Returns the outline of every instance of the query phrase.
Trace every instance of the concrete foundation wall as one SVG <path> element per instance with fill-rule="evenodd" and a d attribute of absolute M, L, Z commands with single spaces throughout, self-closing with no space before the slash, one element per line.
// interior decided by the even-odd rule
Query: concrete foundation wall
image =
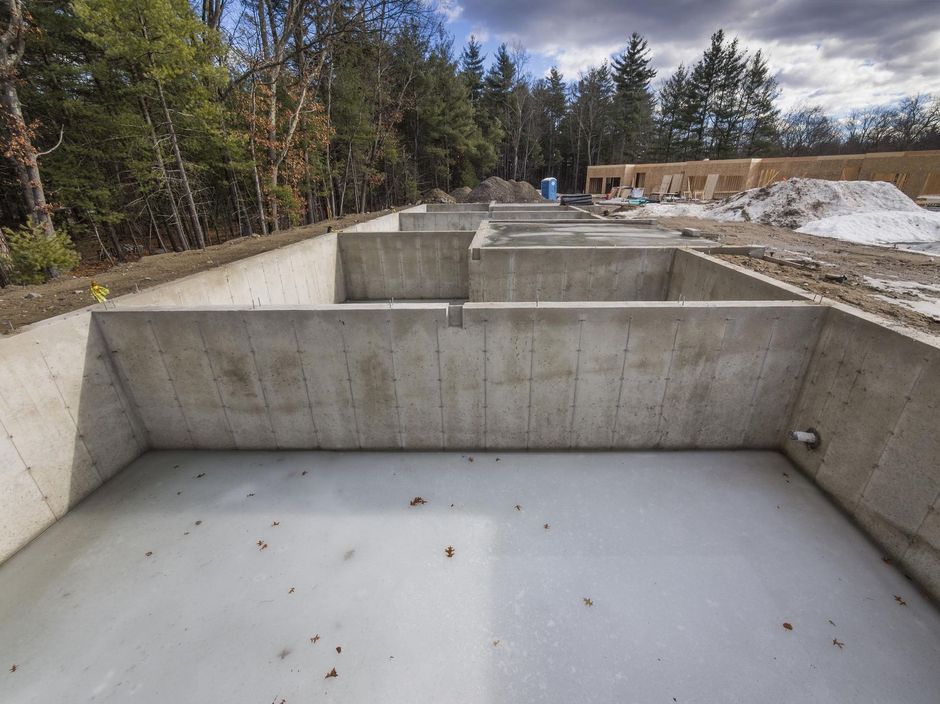
<path fill-rule="evenodd" d="M 468 258 L 473 232 L 374 232 L 352 233 L 347 232 L 339 234 L 339 246 L 348 300 L 410 299 L 467 299 L 469 294 Z"/>
<path fill-rule="evenodd" d="M 218 305 L 273 305 L 342 302 L 346 297 L 343 273 L 337 254 L 337 233 L 330 233 L 227 264 L 136 293 L 115 298 L 111 303 L 115 306 Z"/>
<path fill-rule="evenodd" d="M 577 210 L 571 210 L 559 211 L 551 205 L 542 210 L 533 209 L 527 210 L 502 210 L 490 212 L 489 219 L 496 221 L 553 221 L 588 220 L 596 219 L 591 213 Z"/>
<path fill-rule="evenodd" d="M 674 249 L 665 247 L 657 248 L 570 247 L 538 248 L 483 247 L 478 250 L 480 259 L 470 261 L 470 300 L 482 302 L 555 301 L 663 301 L 666 295 Z"/>
<path fill-rule="evenodd" d="M 667 300 L 700 300 L 704 301 L 721 300 L 808 300 L 807 296 L 797 288 L 776 280 L 691 250 L 676 250 L 666 297 Z"/>
<path fill-rule="evenodd" d="M 447 304 L 352 305 L 341 307 L 183 311 L 109 311 L 96 314 L 118 369 L 156 448 L 405 448 L 409 449 L 554 448 L 773 448 L 784 429 L 824 311 L 810 304 L 608 304 L 587 307 L 575 304 L 466 304 L 460 325 L 449 319 Z"/>
<path fill-rule="evenodd" d="M 780 441 L 789 457 L 835 499 L 903 568 L 925 585 L 935 598 L 940 599 L 940 393 L 940 348 L 935 340 L 921 339 L 885 327 L 874 319 L 839 305 L 827 309 L 825 326 L 811 360 L 797 404 L 787 427 L 793 429 L 815 428 L 821 434 L 822 446 L 815 451 L 781 437 Z"/>
<path fill-rule="evenodd" d="M 15 335 L 0 338 L 0 562 L 4 561 L 104 482 L 147 449 L 148 444 L 144 427 L 137 421 L 109 359 L 108 349 L 88 311 L 81 311 L 35 325 Z"/>
<path fill-rule="evenodd" d="M 400 213 L 399 230 L 404 231 L 475 231 L 482 221 L 488 217 L 488 212 L 470 211 L 468 212 L 430 212 L 426 213 L 404 212 Z M 392 228 L 381 228 L 386 231 Z"/>
<path fill-rule="evenodd" d="M 426 206 L 426 212 L 430 213 L 443 212 L 488 212 L 490 208 L 490 203 L 428 203 Z"/>

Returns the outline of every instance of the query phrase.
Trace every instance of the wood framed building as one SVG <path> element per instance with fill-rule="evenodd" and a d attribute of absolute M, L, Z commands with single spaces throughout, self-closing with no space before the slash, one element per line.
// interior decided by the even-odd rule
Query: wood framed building
<path fill-rule="evenodd" d="M 679 195 L 706 200 L 723 198 L 738 192 L 794 177 L 834 180 L 862 180 L 891 182 L 912 199 L 940 198 L 940 150 L 893 152 L 826 156 L 687 161 L 681 162 L 589 166 L 584 191 L 593 194 L 607 194 L 616 189 L 629 188 L 644 188 L 646 196 Z"/>

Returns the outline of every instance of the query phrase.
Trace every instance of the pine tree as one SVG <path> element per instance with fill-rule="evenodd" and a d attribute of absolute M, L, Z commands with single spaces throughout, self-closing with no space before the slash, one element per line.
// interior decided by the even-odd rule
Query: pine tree
<path fill-rule="evenodd" d="M 483 93 L 484 63 L 485 56 L 482 52 L 482 45 L 472 34 L 460 57 L 460 72 L 467 84 L 471 100 L 474 105 L 479 101 Z"/>
<path fill-rule="evenodd" d="M 767 152 L 772 146 L 779 112 L 774 105 L 779 93 L 776 79 L 770 75 L 768 63 L 759 49 L 750 60 L 743 82 L 741 102 L 742 124 L 738 134 L 737 145 L 737 153 L 742 156 L 751 156 Z"/>
<path fill-rule="evenodd" d="M 653 101 L 649 86 L 657 71 L 652 68 L 647 41 L 634 31 L 624 52 L 612 61 L 613 79 L 616 89 L 615 101 L 620 138 L 613 156 L 614 162 L 636 162 L 646 149 L 645 143 L 651 126 L 652 105 Z"/>
<path fill-rule="evenodd" d="M 653 156 L 656 161 L 665 162 L 678 160 L 683 147 L 682 141 L 692 128 L 688 119 L 690 112 L 687 105 L 689 94 L 689 74 L 684 65 L 680 64 L 676 71 L 665 83 L 659 91 L 658 107 L 656 117 L 656 128 L 653 149 Z"/>

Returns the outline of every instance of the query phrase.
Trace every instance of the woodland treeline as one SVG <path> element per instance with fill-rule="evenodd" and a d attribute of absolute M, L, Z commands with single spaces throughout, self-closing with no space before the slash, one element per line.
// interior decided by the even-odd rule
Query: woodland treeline
<path fill-rule="evenodd" d="M 93 238 L 115 258 L 129 251 L 183 250 L 250 233 L 262 234 L 347 213 L 369 211 L 416 201 L 426 189 L 471 186 L 489 175 L 534 182 L 547 175 L 557 176 L 561 191 L 580 190 L 590 164 L 783 154 L 792 155 L 940 147 L 938 102 L 922 95 L 836 121 L 812 104 L 782 115 L 777 106 L 778 90 L 768 58 L 717 31 L 697 61 L 660 77 L 652 67 L 653 48 L 639 34 L 625 35 L 623 52 L 577 76 L 532 76 L 525 50 L 504 45 L 488 57 L 475 39 L 457 47 L 443 29 L 441 15 L 424 0 L 79 0 L 0 1 L 0 102 L 3 157 L 0 161 L 0 226 L 15 227 L 29 222 L 40 235 L 65 232 L 74 239 Z"/>

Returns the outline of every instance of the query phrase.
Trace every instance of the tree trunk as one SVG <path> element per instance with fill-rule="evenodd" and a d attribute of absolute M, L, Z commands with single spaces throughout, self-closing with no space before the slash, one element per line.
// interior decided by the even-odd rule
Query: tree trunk
<path fill-rule="evenodd" d="M 178 170 L 179 170 L 191 222 L 191 226 L 196 238 L 196 246 L 203 250 L 206 245 L 203 230 L 199 220 L 199 215 L 194 200 L 179 146 L 174 124 L 165 97 L 162 84 L 159 80 L 155 80 L 161 104 L 167 124 L 168 134 Z"/>
<path fill-rule="evenodd" d="M 162 177 L 171 210 L 176 235 L 173 239 L 173 232 L 170 233 L 173 240 L 174 249 L 178 251 L 185 251 L 190 249 L 188 239 L 183 228 L 170 183 L 158 138 L 145 100 L 141 99 L 141 108 L 150 132 L 158 167 Z"/>

